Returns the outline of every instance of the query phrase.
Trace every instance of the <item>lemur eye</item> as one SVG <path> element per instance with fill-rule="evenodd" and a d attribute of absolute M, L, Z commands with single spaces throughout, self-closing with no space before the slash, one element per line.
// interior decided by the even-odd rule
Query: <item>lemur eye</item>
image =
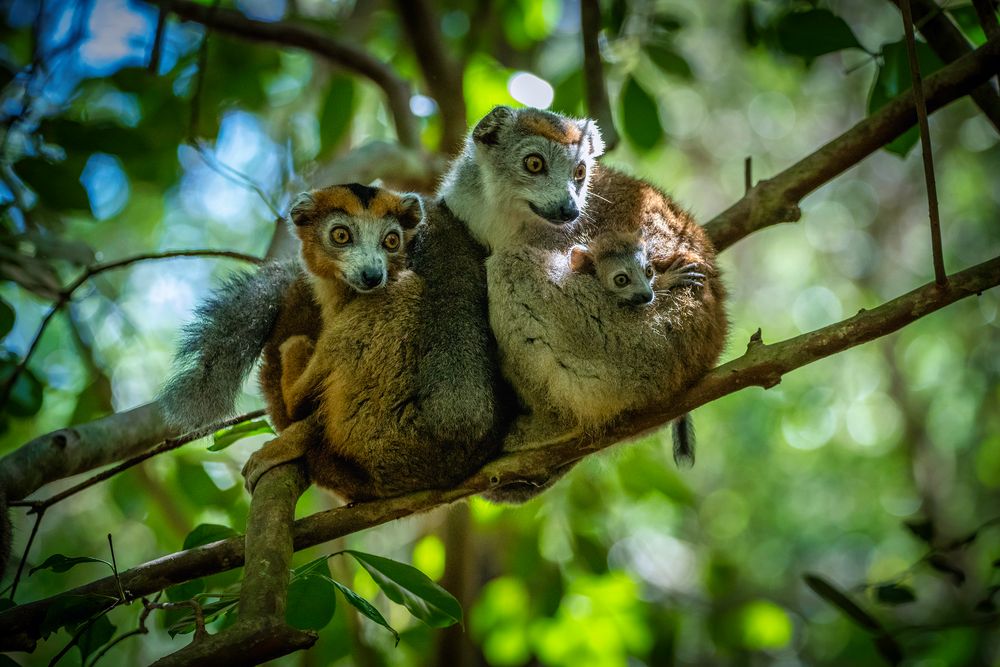
<path fill-rule="evenodd" d="M 347 227 L 341 226 L 337 226 L 332 229 L 331 234 L 331 238 L 334 243 L 338 245 L 345 245 L 351 242 L 352 238 L 351 232 Z"/>
<path fill-rule="evenodd" d="M 625 287 L 629 285 L 631 281 L 627 274 L 621 273 L 614 276 L 614 284 L 618 287 Z"/>
<path fill-rule="evenodd" d="M 384 239 L 383 244 L 386 249 L 394 253 L 399 248 L 400 244 L 400 238 L 398 234 L 394 232 L 390 232 Z"/>
<path fill-rule="evenodd" d="M 645 270 L 645 274 L 647 278 L 652 278 L 654 274 L 654 270 L 652 266 L 653 265 L 648 265 Z"/>
<path fill-rule="evenodd" d="M 573 176 L 576 181 L 580 181 L 584 180 L 587 174 L 587 166 L 582 162 L 576 166 Z"/>
<path fill-rule="evenodd" d="M 545 160 L 541 155 L 535 154 L 531 154 L 524 158 L 524 168 L 530 173 L 537 174 L 543 171 L 545 167 Z"/>

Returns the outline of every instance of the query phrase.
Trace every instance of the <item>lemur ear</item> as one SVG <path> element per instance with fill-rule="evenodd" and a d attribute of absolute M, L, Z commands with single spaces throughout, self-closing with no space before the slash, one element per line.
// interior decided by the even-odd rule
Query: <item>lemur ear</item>
<path fill-rule="evenodd" d="M 316 202 L 311 192 L 303 192 L 296 197 L 290 210 L 290 220 L 297 226 L 301 226 L 310 224 L 316 211 Z"/>
<path fill-rule="evenodd" d="M 514 118 L 515 113 L 512 108 L 505 106 L 497 106 L 479 121 L 473 130 L 472 136 L 475 142 L 487 145 L 495 145 L 499 142 L 501 129 Z"/>
<path fill-rule="evenodd" d="M 595 272 L 595 266 L 593 256 L 585 246 L 581 245 L 574 245 L 570 251 L 570 266 L 573 271 L 577 273 L 586 273 L 591 274 Z"/>
<path fill-rule="evenodd" d="M 409 193 L 401 196 L 398 219 L 403 228 L 409 230 L 414 228 L 423 220 L 424 214 L 424 209 L 422 200 L 419 195 L 413 193 Z"/>
<path fill-rule="evenodd" d="M 589 157 L 594 158 L 598 157 L 604 153 L 605 149 L 605 145 L 599 128 L 594 120 L 588 119 L 577 121 L 580 130 L 583 135 L 583 146 L 588 152 Z"/>

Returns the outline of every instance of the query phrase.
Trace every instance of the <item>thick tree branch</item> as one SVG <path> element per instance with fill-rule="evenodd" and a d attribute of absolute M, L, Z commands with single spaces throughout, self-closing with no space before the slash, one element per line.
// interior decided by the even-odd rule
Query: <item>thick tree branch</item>
<path fill-rule="evenodd" d="M 876 113 L 868 117 L 818 150 L 772 178 L 758 182 L 745 197 L 706 224 L 706 229 L 718 250 L 723 250 L 750 233 L 781 222 L 799 220 L 798 203 L 808 194 L 895 139 L 915 124 L 916 116 L 913 94 L 911 90 L 897 97 Z M 981 47 L 928 77 L 923 84 L 928 112 L 932 112 L 967 94 L 1000 70 L 1000 39 L 991 39 Z"/>
<path fill-rule="evenodd" d="M 914 22 L 932 50 L 944 62 L 952 62 L 972 52 L 972 46 L 955 24 L 934 0 L 910 0 Z M 1000 94 L 988 83 L 984 83 L 973 90 L 970 95 L 975 102 L 995 127 L 1000 131 Z M 902 11 L 901 0 L 891 0 Z"/>
<path fill-rule="evenodd" d="M 582 0 L 580 8 L 581 16 L 581 33 L 583 49 L 585 90 L 588 113 L 596 122 L 601 131 L 607 150 L 613 150 L 619 142 L 619 137 L 615 127 L 609 102 L 600 49 L 599 38 L 601 26 L 601 14 L 598 0 Z"/>
<path fill-rule="evenodd" d="M 768 346 L 755 337 L 744 355 L 712 371 L 680 398 L 641 414 L 631 415 L 601 435 L 583 440 L 566 441 L 544 449 L 521 451 L 492 461 L 456 488 L 424 492 L 337 508 L 297 520 L 294 525 L 294 549 L 299 550 L 436 507 L 509 483 L 518 481 L 541 482 L 560 466 L 621 441 L 637 438 L 704 404 L 750 386 L 770 387 L 778 384 L 784 374 L 818 360 L 888 334 L 954 302 L 1000 284 L 1000 257 L 950 276 L 944 288 L 931 283 L 868 311 L 864 309 L 850 319 Z M 150 594 L 168 586 L 242 565 L 244 557 L 243 537 L 236 537 L 153 560 L 120 574 L 121 584 L 133 597 Z M 0 613 L 0 650 L 30 650 L 39 636 L 39 626 L 52 604 L 67 596 L 93 596 L 95 611 L 106 601 L 105 595 L 116 595 L 118 582 L 111 576 L 63 593 Z"/>
<path fill-rule="evenodd" d="M 394 120 L 398 139 L 403 146 L 414 147 L 419 146 L 419 135 L 416 120 L 410 110 L 409 103 L 411 92 L 408 83 L 388 66 L 361 48 L 334 40 L 329 36 L 310 27 L 286 22 L 267 23 L 251 20 L 238 11 L 220 8 L 216 10 L 192 0 L 149 0 L 152 4 L 174 13 L 181 19 L 200 23 L 211 29 L 244 39 L 305 50 L 320 56 L 336 66 L 369 79 L 383 90 L 389 110 Z"/>
<path fill-rule="evenodd" d="M 447 53 L 444 40 L 439 27 L 439 12 L 430 6 L 427 0 L 397 0 L 396 5 L 401 16 L 403 26 L 411 44 L 429 91 L 436 101 L 440 110 L 442 125 L 441 152 L 447 155 L 454 155 L 461 149 L 467 129 L 466 103 L 464 95 L 462 69 Z"/>

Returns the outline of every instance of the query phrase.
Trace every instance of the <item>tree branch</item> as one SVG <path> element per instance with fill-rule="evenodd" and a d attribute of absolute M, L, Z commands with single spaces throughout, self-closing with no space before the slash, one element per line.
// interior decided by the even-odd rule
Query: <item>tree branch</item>
<path fill-rule="evenodd" d="M 991 39 L 1000 38 L 1000 23 L 998 21 L 995 4 L 993 0 L 973 0 L 973 5 L 985 34 Z"/>
<path fill-rule="evenodd" d="M 455 489 L 426 491 L 338 508 L 308 516 L 294 523 L 294 549 L 299 550 L 455 501 L 507 483 L 520 481 L 541 482 L 559 467 L 621 441 L 637 438 L 704 404 L 750 386 L 770 387 L 778 384 L 784 374 L 818 360 L 895 331 L 954 302 L 1000 284 L 1000 257 L 952 275 L 944 287 L 931 283 L 868 311 L 863 309 L 854 317 L 770 346 L 754 337 L 744 355 L 710 372 L 683 396 L 641 414 L 631 415 L 601 435 L 582 440 L 566 441 L 544 449 L 520 451 L 489 463 Z M 120 574 L 121 585 L 133 596 L 142 596 L 182 582 L 242 565 L 244 558 L 243 538 L 236 537 L 153 560 Z M 79 608 L 81 618 L 107 601 L 105 596 L 118 594 L 115 577 L 108 577 L 63 593 L 0 613 L 0 650 L 30 650 L 39 636 L 39 627 L 49 607 L 68 596 L 93 596 L 93 609 Z"/>
<path fill-rule="evenodd" d="M 183 20 L 197 22 L 217 31 L 248 40 L 305 50 L 321 57 L 338 67 L 369 79 L 383 90 L 390 113 L 393 117 L 399 142 L 408 147 L 419 147 L 419 135 L 416 120 L 410 111 L 409 102 L 411 93 L 409 84 L 388 66 L 361 48 L 337 41 L 313 28 L 288 22 L 267 23 L 248 19 L 239 11 L 222 8 L 215 10 L 192 0 L 148 0 L 154 5 L 172 12 Z"/>
<path fill-rule="evenodd" d="M 944 62 L 952 62 L 972 52 L 972 46 L 960 30 L 934 0 L 910 0 L 914 22 L 932 50 Z M 995 127 L 1000 131 L 1000 96 L 990 84 L 984 83 L 973 90 L 970 95 L 975 102 Z M 891 0 L 902 11 L 901 0 Z M 990 35 L 991 39 L 997 35 Z"/>
<path fill-rule="evenodd" d="M 581 28 L 584 62 L 584 77 L 588 114 L 597 124 L 601 131 L 607 151 L 613 150 L 619 142 L 619 137 L 614 124 L 608 97 L 600 49 L 599 38 L 601 23 L 601 14 L 598 0 L 582 0 L 580 8 L 581 16 Z"/>
<path fill-rule="evenodd" d="M 449 156 L 458 153 L 464 142 L 467 127 L 466 104 L 464 94 L 462 70 L 446 51 L 444 40 L 439 28 L 439 13 L 428 5 L 427 0 L 397 0 L 396 5 L 399 11 L 405 31 L 411 44 L 429 91 L 436 101 L 441 112 L 442 132 L 440 151 Z"/>
<path fill-rule="evenodd" d="M 849 130 L 792 166 L 770 179 L 761 181 L 742 199 L 707 223 L 704 227 L 720 252 L 748 234 L 781 222 L 799 220 L 798 204 L 806 195 L 862 160 L 909 129 L 917 121 L 912 90 L 898 96 L 876 113 L 864 119 Z M 926 78 L 924 90 L 929 113 L 968 93 L 1000 70 L 1000 39 L 991 39 L 978 49 Z"/>

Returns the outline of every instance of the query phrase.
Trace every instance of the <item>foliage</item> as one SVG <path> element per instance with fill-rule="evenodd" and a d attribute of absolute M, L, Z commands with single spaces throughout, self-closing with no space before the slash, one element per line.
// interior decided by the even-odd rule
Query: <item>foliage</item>
<path fill-rule="evenodd" d="M 441 664 L 456 641 L 494 665 L 751 664 L 993 664 L 1000 658 L 996 635 L 1000 548 L 998 490 L 1000 486 L 1000 296 L 988 292 L 876 342 L 798 371 L 767 392 L 748 390 L 697 410 L 701 453 L 694 471 L 679 473 L 671 463 L 669 439 L 656 434 L 581 466 L 537 502 L 505 510 L 480 501 L 348 537 L 333 559 L 312 549 L 295 556 L 288 622 L 321 633 L 310 657 L 288 656 L 278 664 Z M 176 249 L 217 248 L 263 256 L 274 233 L 273 210 L 358 145 L 397 138 L 394 120 L 378 85 L 305 51 L 211 32 L 207 38 L 202 26 L 170 18 L 151 73 L 156 10 L 136 0 L 5 4 L 0 55 L 3 135 L 0 156 L 0 386 L 19 373 L 0 417 L 1 454 L 41 433 L 150 401 L 167 372 L 175 335 L 200 298 L 235 267 L 215 259 L 174 259 L 127 266 L 90 279 L 51 321 L 25 368 L 17 370 L 60 291 L 93 262 Z M 911 86 L 899 14 L 892 2 L 654 2 L 602 1 L 602 52 L 613 118 L 625 141 L 607 159 L 668 189 L 704 220 L 743 196 L 746 156 L 757 180 L 769 178 Z M 727 359 L 738 354 L 759 325 L 768 342 L 798 335 L 904 292 L 931 277 L 921 166 L 913 130 L 805 200 L 801 224 L 756 235 L 723 256 L 733 328 Z M 249 507 L 238 470 L 271 429 L 258 419 L 144 463 L 47 510 L 15 599 L 39 599 L 104 575 L 105 533 L 114 532 L 118 563 L 133 564 L 242 533 Z M 510 85 L 514 73 L 530 72 L 551 84 L 554 110 L 585 115 L 577 2 L 520 0 L 497 3 L 435 1 L 441 43 L 463 74 L 461 92 L 470 122 L 496 104 L 534 100 Z M 993 256 L 1000 245 L 997 131 L 967 99 L 934 115 L 931 124 L 941 198 L 946 263 L 953 271 Z M 118 643 L 144 612 L 140 601 L 69 599 L 51 609 L 40 648 L 21 664 L 45 664 L 72 641 L 65 663 L 146 664 L 181 647 L 196 628 L 191 607 L 154 610 L 148 634 Z M 387 3 L 225 2 L 220 6 L 263 21 L 292 20 L 364 48 L 412 84 L 420 146 L 433 153 L 444 135 L 443 119 L 397 15 Z M 159 602 L 198 602 L 213 633 L 237 618 L 239 570 L 171 586 Z M 946 13 L 974 45 L 986 39 L 971 7 L 950 2 Z M 330 508 L 332 499 L 312 489 L 299 504 L 299 515 Z M 918 56 L 925 78 L 943 64 L 919 39 Z M 24 548 L 34 518 L 16 514 L 16 554 Z M 64 613 L 96 605 L 105 610 L 83 623 L 65 623 Z M 467 634 L 436 629 L 462 620 L 464 608 Z M 260 404 L 250 387 L 242 405 Z"/>

